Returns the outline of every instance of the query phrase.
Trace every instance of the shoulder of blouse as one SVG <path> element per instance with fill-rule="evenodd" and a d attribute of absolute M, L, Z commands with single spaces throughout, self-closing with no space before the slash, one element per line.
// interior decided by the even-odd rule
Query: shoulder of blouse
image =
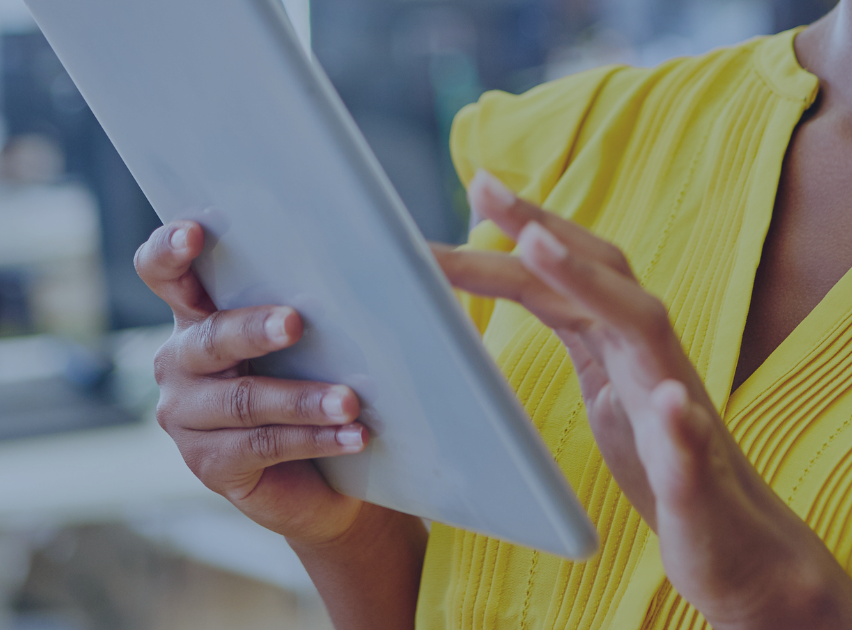
<path fill-rule="evenodd" d="M 497 91 L 486 92 L 478 102 L 463 108 L 455 118 L 450 141 L 452 157 L 462 183 L 466 186 L 479 168 L 487 169 L 525 199 L 541 205 L 567 170 L 585 139 L 637 119 L 636 113 L 643 107 L 660 99 L 674 99 L 699 83 L 714 82 L 713 92 L 718 99 L 734 92 L 742 81 L 761 81 L 781 98 L 803 101 L 808 105 L 814 101 L 819 87 L 817 78 L 802 68 L 796 58 L 793 43 L 800 28 L 769 37 L 757 38 L 732 47 L 721 48 L 699 56 L 677 58 L 653 68 L 606 66 L 546 83 L 520 95 Z M 471 245 L 507 250 L 513 245 L 485 221 L 472 233 Z"/>

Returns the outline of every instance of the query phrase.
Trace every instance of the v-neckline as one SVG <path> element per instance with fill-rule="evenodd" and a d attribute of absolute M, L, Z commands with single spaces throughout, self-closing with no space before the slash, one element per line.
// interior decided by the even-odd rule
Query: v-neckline
<path fill-rule="evenodd" d="M 831 340 L 834 334 L 852 319 L 852 269 L 849 269 L 814 308 L 751 375 L 731 394 L 726 407 L 726 417 L 734 417 L 751 402 L 785 378 L 785 376 L 798 370 L 803 363 L 809 361 L 811 357 L 825 343 Z"/>
<path fill-rule="evenodd" d="M 761 260 L 770 225 L 773 217 L 785 159 L 795 130 L 805 113 L 816 100 L 819 90 L 819 79 L 802 67 L 797 58 L 794 46 L 795 38 L 805 27 L 790 31 L 784 46 L 762 48 L 757 63 L 758 72 L 770 87 L 785 99 L 775 115 L 784 118 L 779 124 L 790 132 L 768 137 L 757 157 L 757 177 L 774 183 L 775 194 L 765 195 L 766 187 L 756 186 L 748 206 L 759 210 L 746 213 L 737 246 L 732 278 L 720 317 L 720 328 L 734 333 L 736 348 L 726 344 L 717 345 L 710 362 L 728 366 L 707 375 L 707 388 L 724 418 L 731 417 L 785 373 L 785 367 L 797 364 L 809 354 L 801 348 L 811 348 L 837 324 L 837 317 L 832 320 L 831 313 L 852 291 L 852 270 L 848 271 L 815 307 L 750 376 L 732 393 L 731 388 L 738 364 L 746 322 L 751 306 L 757 270 Z M 851 296 L 847 305 L 847 311 L 852 305 Z"/>

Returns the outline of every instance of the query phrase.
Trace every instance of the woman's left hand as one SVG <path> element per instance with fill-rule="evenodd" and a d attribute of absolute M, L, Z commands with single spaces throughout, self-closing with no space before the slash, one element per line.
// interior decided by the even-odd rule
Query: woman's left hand
<path fill-rule="evenodd" d="M 852 628 L 852 581 L 812 530 L 771 490 L 745 457 L 720 418 L 672 328 L 664 304 L 641 287 L 621 251 L 576 225 L 519 199 L 491 175 L 481 170 L 469 187 L 470 203 L 481 217 L 490 219 L 519 244 L 520 256 L 482 252 L 461 252 L 438 246 L 433 250 L 453 285 L 474 294 L 517 301 L 553 330 L 567 346 L 577 372 L 592 429 L 608 467 L 629 499 L 659 537 L 663 562 L 672 585 L 717 629 Z"/>

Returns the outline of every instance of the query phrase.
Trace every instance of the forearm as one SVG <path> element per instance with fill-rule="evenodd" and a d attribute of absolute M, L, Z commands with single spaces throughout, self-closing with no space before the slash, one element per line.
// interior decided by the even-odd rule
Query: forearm
<path fill-rule="evenodd" d="M 307 547 L 291 541 L 291 545 L 302 561 L 323 599 L 336 628 L 340 630 L 408 630 L 413 628 L 420 579 L 428 534 L 423 522 L 418 518 L 365 503 L 361 515 L 348 533 L 334 542 L 320 547 Z"/>

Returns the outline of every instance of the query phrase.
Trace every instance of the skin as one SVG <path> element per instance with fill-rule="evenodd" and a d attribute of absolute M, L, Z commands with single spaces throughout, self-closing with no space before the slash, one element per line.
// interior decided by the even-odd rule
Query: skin
<path fill-rule="evenodd" d="M 801 64 L 820 78 L 821 90 L 819 98 L 797 127 L 786 155 L 772 222 L 757 275 L 739 363 L 733 385 L 734 391 L 758 368 L 852 266 L 852 241 L 845 236 L 852 233 L 852 215 L 849 211 L 849 201 L 852 191 L 852 133 L 852 75 L 847 71 L 852 65 L 852 5 L 845 0 L 836 10 L 797 37 L 796 52 Z"/>
<path fill-rule="evenodd" d="M 332 619 L 339 628 L 401 629 L 412 626 L 427 533 L 421 520 L 337 494 L 325 482 L 310 459 L 360 452 L 370 437 L 364 427 L 355 421 L 361 410 L 357 396 L 348 388 L 326 384 L 277 380 L 250 375 L 248 360 L 297 344 L 303 332 L 301 319 L 293 309 L 269 306 L 218 313 L 189 265 L 203 250 L 204 232 L 195 222 L 176 222 L 159 229 L 138 251 L 135 262 L 138 273 L 148 286 L 173 308 L 176 330 L 155 358 L 155 375 L 162 391 L 156 418 L 176 443 L 189 467 L 208 488 L 224 496 L 251 519 L 288 539 L 322 593 Z"/>
<path fill-rule="evenodd" d="M 471 195 L 481 212 L 520 244 L 521 258 L 501 254 L 437 251 L 442 266 L 453 284 L 471 292 L 517 301 L 555 331 L 567 347 L 577 371 L 592 429 L 605 460 L 623 491 L 659 537 L 664 566 L 674 588 L 703 613 L 715 629 L 812 628 L 852 628 L 852 582 L 814 533 L 779 499 L 750 465 L 718 416 L 698 376 L 682 350 L 661 301 L 642 290 L 623 255 L 616 248 L 574 225 L 515 198 L 484 172 L 470 186 Z"/>
<path fill-rule="evenodd" d="M 621 251 L 582 229 L 518 199 L 484 171 L 468 188 L 473 208 L 520 244 L 521 256 L 433 249 L 440 264 L 455 286 L 475 293 L 518 301 L 561 337 L 576 365 L 592 429 L 608 465 L 631 502 L 659 536 L 664 565 L 674 587 L 718 629 L 852 628 L 852 582 L 815 534 L 770 489 L 749 464 L 720 419 L 670 325 L 664 306 L 640 287 Z M 359 403 L 352 391 L 323 384 L 281 381 L 250 375 L 247 360 L 297 343 L 303 330 L 297 313 L 284 307 L 264 307 L 217 313 L 189 266 L 203 248 L 203 231 L 194 223 L 178 222 L 159 229 L 137 254 L 138 274 L 175 310 L 176 332 L 157 356 L 156 371 L 162 392 L 158 417 L 199 479 L 259 523 L 287 537 L 318 586 L 338 629 L 412 628 L 427 533 L 418 519 L 340 496 L 325 484 L 309 459 L 360 451 L 369 436 L 356 421 Z M 821 78 L 825 90 L 817 108 L 800 124 L 787 155 L 776 210 L 758 276 L 734 387 L 745 380 L 852 265 L 852 252 L 841 236 L 852 222 L 843 212 L 851 181 L 841 166 L 851 162 L 852 76 L 844 71 L 852 62 L 852 0 L 843 0 L 833 14 L 798 37 L 797 51 L 803 64 Z"/>

